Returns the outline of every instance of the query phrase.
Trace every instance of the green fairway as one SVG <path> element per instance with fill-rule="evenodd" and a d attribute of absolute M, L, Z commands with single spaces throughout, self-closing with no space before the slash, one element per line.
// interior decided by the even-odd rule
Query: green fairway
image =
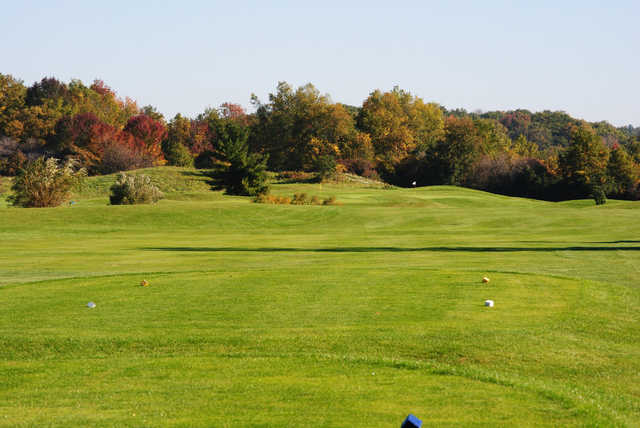
<path fill-rule="evenodd" d="M 340 206 L 267 205 L 209 190 L 207 179 L 196 172 L 174 168 L 148 170 L 167 197 L 154 206 L 107 206 L 112 176 L 91 178 L 72 204 L 50 209 L 13 209 L 0 201 L 0 426 L 42 426 L 325 427 L 397 427 L 412 412 L 430 426 L 639 426 L 640 418 L 640 202 L 610 201 L 601 207 L 588 200 L 554 203 L 507 197 L 447 186 L 399 189 L 362 181 L 328 184 L 275 184 L 272 193 L 290 196 L 297 191 L 321 197 L 336 196 Z M 496 301 L 493 309 L 483 306 L 487 298 Z"/>

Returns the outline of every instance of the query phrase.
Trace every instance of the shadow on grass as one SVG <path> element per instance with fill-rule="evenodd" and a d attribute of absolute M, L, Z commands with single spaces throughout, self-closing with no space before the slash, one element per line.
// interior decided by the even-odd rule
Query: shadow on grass
<path fill-rule="evenodd" d="M 420 247 L 416 248 L 406 247 L 345 247 L 323 248 L 267 247 L 254 248 L 242 247 L 152 247 L 142 248 L 143 250 L 156 251 L 187 252 L 307 252 L 330 253 L 347 253 L 351 252 L 355 253 L 368 252 L 543 252 L 566 251 L 640 251 L 640 247 L 634 246 L 624 247 L 603 247 L 573 246 L 571 247 Z"/>
<path fill-rule="evenodd" d="M 603 241 L 589 242 L 587 243 L 600 244 L 611 244 L 630 243 L 640 243 L 640 241 L 634 240 L 620 240 L 616 241 Z"/>
<path fill-rule="evenodd" d="M 184 176 L 191 177 L 208 177 L 207 172 L 207 170 L 199 169 L 194 170 L 180 171 L 180 174 Z"/>
<path fill-rule="evenodd" d="M 210 186 L 212 191 L 216 191 L 223 190 L 223 188 L 218 180 L 213 177 L 213 171 L 208 169 L 198 169 L 194 171 L 182 171 L 181 174 L 185 176 L 194 177 L 206 178 L 205 183 Z"/>

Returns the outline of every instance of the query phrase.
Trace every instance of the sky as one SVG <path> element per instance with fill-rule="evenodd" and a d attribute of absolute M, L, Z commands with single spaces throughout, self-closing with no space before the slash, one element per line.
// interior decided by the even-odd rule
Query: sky
<path fill-rule="evenodd" d="M 640 1 L 601 1 L 579 0 L 481 1 L 302 1 L 118 1 L 24 1 L 5 2 L 0 13 L 0 73 L 13 75 L 29 85 L 49 75 L 67 82 L 74 78 L 89 84 L 98 77 L 122 97 L 128 96 L 142 105 L 153 105 L 169 119 L 179 112 L 190 117 L 229 101 L 250 109 L 250 97 L 253 92 L 265 103 L 282 80 L 296 87 L 311 82 L 321 93 L 330 95 L 333 101 L 359 106 L 374 89 L 389 90 L 396 85 L 429 102 L 436 102 L 448 108 L 489 111 L 525 108 L 532 111 L 559 110 L 589 121 L 605 120 L 617 126 L 640 125 Z"/>

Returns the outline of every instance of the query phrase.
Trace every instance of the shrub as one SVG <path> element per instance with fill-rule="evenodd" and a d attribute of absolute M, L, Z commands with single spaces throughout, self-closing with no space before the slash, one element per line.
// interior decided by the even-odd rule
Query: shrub
<path fill-rule="evenodd" d="M 102 158 L 96 169 L 100 174 L 108 174 L 153 166 L 154 162 L 152 157 L 140 151 L 125 145 L 114 142 L 109 144 L 105 148 Z"/>
<path fill-rule="evenodd" d="M 330 196 L 332 197 L 326 198 L 327 199 L 323 200 L 322 205 L 339 205 L 339 204 L 336 199 L 335 196 Z"/>
<path fill-rule="evenodd" d="M 292 199 L 290 204 L 299 205 L 304 205 L 309 203 L 310 202 L 308 198 L 306 193 L 296 193 Z"/>
<path fill-rule="evenodd" d="M 271 203 L 270 201 L 271 195 L 265 194 L 267 193 L 261 193 L 263 194 L 259 194 L 254 198 L 253 202 L 258 203 L 266 204 L 267 203 Z"/>
<path fill-rule="evenodd" d="M 254 198 L 254 202 L 258 203 L 271 204 L 284 204 L 286 205 L 291 204 L 291 198 L 286 197 L 282 196 L 277 196 L 263 193 L 258 195 Z"/>
<path fill-rule="evenodd" d="M 157 186 L 154 185 L 149 177 L 145 175 L 129 175 L 122 173 L 119 174 L 116 182 L 111 188 L 110 203 L 113 205 L 127 205 L 136 204 L 155 203 L 164 196 Z"/>
<path fill-rule="evenodd" d="M 318 196 L 313 196 L 309 199 L 305 193 L 298 193 L 291 198 L 284 196 L 278 196 L 267 194 L 259 194 L 254 198 L 253 202 L 257 203 L 272 204 L 282 204 L 286 205 L 290 204 L 295 205 L 305 205 L 309 204 L 316 205 L 335 205 L 339 204 L 335 200 L 335 198 L 329 198 L 332 200 L 328 203 L 323 203 Z"/>
<path fill-rule="evenodd" d="M 80 184 L 87 174 L 85 169 L 75 170 L 76 161 L 70 159 L 63 163 L 53 158 L 46 159 L 42 157 L 26 164 L 17 174 L 12 187 L 13 195 L 9 197 L 9 201 L 15 206 L 28 207 L 50 207 L 59 206 L 69 198 L 71 189 Z"/>
<path fill-rule="evenodd" d="M 606 195 L 602 187 L 603 186 L 594 186 L 592 191 L 592 195 L 597 206 L 598 205 L 603 205 L 605 204 L 607 200 Z"/>
<path fill-rule="evenodd" d="M 276 179 L 283 183 L 305 183 L 317 181 L 316 174 L 308 172 L 300 171 L 283 171 L 276 174 Z"/>

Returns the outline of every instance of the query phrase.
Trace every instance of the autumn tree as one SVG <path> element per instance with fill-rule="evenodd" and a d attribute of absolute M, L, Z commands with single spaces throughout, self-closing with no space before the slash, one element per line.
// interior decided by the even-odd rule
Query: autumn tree
<path fill-rule="evenodd" d="M 512 143 L 507 130 L 500 122 L 492 119 L 477 119 L 474 122 L 479 144 L 478 149 L 480 155 L 495 156 L 507 152 L 511 147 Z"/>
<path fill-rule="evenodd" d="M 241 105 L 227 102 L 226 102 L 222 104 L 218 110 L 220 117 L 223 119 L 234 121 L 244 126 L 249 126 L 249 117 L 244 109 Z"/>
<path fill-rule="evenodd" d="M 256 107 L 256 119 L 251 128 L 251 147 L 269 155 L 269 166 L 276 170 L 299 169 L 312 169 L 315 161 L 318 157 L 327 155 L 337 157 L 341 155 L 341 148 L 348 146 L 355 137 L 356 133 L 352 117 L 341 105 L 332 103 L 328 95 L 321 95 L 315 87 L 310 84 L 294 89 L 285 82 L 279 82 L 276 93 L 269 96 L 269 103 L 263 104 L 253 95 L 252 102 Z"/>
<path fill-rule="evenodd" d="M 640 139 L 636 139 L 638 140 L 632 141 L 626 145 L 626 149 L 628 153 L 634 162 L 640 164 Z"/>
<path fill-rule="evenodd" d="M 392 91 L 383 93 L 379 90 L 373 91 L 364 102 L 358 117 L 358 126 L 360 130 L 370 135 L 376 158 L 387 170 L 393 170 L 394 165 L 414 150 L 424 151 L 435 144 L 443 135 L 443 120 L 442 111 L 438 105 L 431 103 L 425 104 L 422 99 L 413 96 L 408 92 L 395 87 Z"/>
<path fill-rule="evenodd" d="M 141 114 L 131 118 L 124 127 L 124 131 L 132 135 L 139 144 L 142 151 L 153 159 L 154 164 L 162 164 L 164 161 L 161 144 L 167 133 L 166 127 L 160 122 L 153 119 L 148 116 Z"/>
<path fill-rule="evenodd" d="M 432 158 L 443 184 L 461 185 L 471 170 L 475 156 L 478 152 L 480 141 L 473 122 L 469 117 L 458 118 L 450 115 L 445 121 L 444 136 L 433 148 L 428 154 L 428 157 Z"/>
<path fill-rule="evenodd" d="M 92 113 L 85 113 L 76 115 L 72 117 L 66 116 L 57 121 L 55 128 L 55 132 L 48 140 L 48 147 L 59 155 L 78 159 L 83 167 L 92 170 L 99 164 L 104 152 L 105 147 L 109 144 L 119 141 L 120 135 L 119 130 L 101 121 Z"/>
<path fill-rule="evenodd" d="M 539 153 L 538 146 L 532 142 L 527 139 L 524 135 L 519 135 L 512 143 L 511 152 L 517 155 L 527 158 L 533 158 L 537 157 Z"/>
<path fill-rule="evenodd" d="M 25 102 L 29 106 L 41 105 L 50 100 L 68 99 L 70 95 L 67 85 L 52 77 L 45 77 L 40 82 L 36 82 L 27 89 Z"/>
<path fill-rule="evenodd" d="M 162 142 L 162 149 L 165 158 L 170 165 L 181 166 L 193 166 L 194 158 L 189 148 L 192 137 L 191 133 L 192 127 L 191 120 L 176 113 L 176 116 L 171 120 L 167 126 L 167 134 L 165 138 Z"/>
<path fill-rule="evenodd" d="M 444 132 L 441 138 L 432 145 L 423 153 L 417 153 L 404 159 L 397 165 L 393 174 L 388 175 L 388 179 L 392 180 L 396 184 L 409 187 L 414 181 L 418 185 L 446 184 L 455 185 L 461 185 L 465 183 L 479 154 L 480 139 L 472 119 L 468 116 L 455 116 L 451 115 L 445 119 Z"/>
<path fill-rule="evenodd" d="M 10 75 L 0 74 L 0 137 L 3 136 L 11 137 L 16 139 L 21 137 L 24 129 L 23 123 L 21 119 L 22 113 L 25 107 L 26 88 L 21 81 L 16 79 Z"/>
<path fill-rule="evenodd" d="M 163 114 L 158 111 L 154 106 L 150 105 L 145 105 L 147 106 L 143 106 L 140 110 L 141 113 L 149 117 L 158 122 L 165 124 L 166 122 Z"/>
<path fill-rule="evenodd" d="M 55 134 L 55 127 L 57 122 L 64 116 L 72 116 L 77 113 L 73 108 L 73 102 L 70 91 L 67 85 L 53 77 L 45 77 L 40 82 L 36 82 L 26 90 L 25 107 L 22 113 L 22 120 L 24 127 L 22 139 L 32 138 L 44 142 Z"/>
<path fill-rule="evenodd" d="M 89 88 L 78 80 L 72 80 L 68 85 L 52 77 L 47 77 L 27 88 L 25 98 L 26 103 L 21 115 L 23 127 L 22 139 L 33 138 L 43 141 L 48 140 L 55 135 L 55 127 L 59 120 L 65 117 L 74 117 L 78 115 L 93 114 L 99 121 L 120 130 L 132 116 L 136 115 L 139 111 L 136 103 L 128 99 L 123 100 L 118 98 L 112 90 L 100 80 L 95 80 Z"/>
<path fill-rule="evenodd" d="M 566 183 L 570 186 L 572 191 L 575 192 L 575 196 L 587 196 L 593 194 L 596 189 L 599 193 L 606 180 L 606 171 L 609 153 L 602 140 L 588 124 L 584 122 L 575 127 L 571 130 L 570 145 L 563 154 L 559 157 L 559 167 Z"/>
<path fill-rule="evenodd" d="M 634 188 L 638 183 L 638 167 L 633 161 L 625 149 L 619 145 L 614 145 L 610 153 L 607 165 L 607 189 L 613 196 L 623 196 L 633 192 Z"/>
<path fill-rule="evenodd" d="M 128 98 L 122 99 L 118 98 L 113 90 L 107 86 L 100 80 L 96 80 L 88 87 L 78 80 L 72 80 L 69 84 L 69 90 L 71 94 L 73 114 L 92 113 L 103 122 L 119 129 L 126 125 L 129 119 L 140 113 L 140 110 L 135 102 Z"/>
<path fill-rule="evenodd" d="M 508 112 L 501 117 L 500 122 L 508 129 L 510 138 L 515 139 L 522 134 L 526 136 L 530 125 L 531 125 L 531 112 L 524 110 L 518 110 L 514 111 Z"/>

